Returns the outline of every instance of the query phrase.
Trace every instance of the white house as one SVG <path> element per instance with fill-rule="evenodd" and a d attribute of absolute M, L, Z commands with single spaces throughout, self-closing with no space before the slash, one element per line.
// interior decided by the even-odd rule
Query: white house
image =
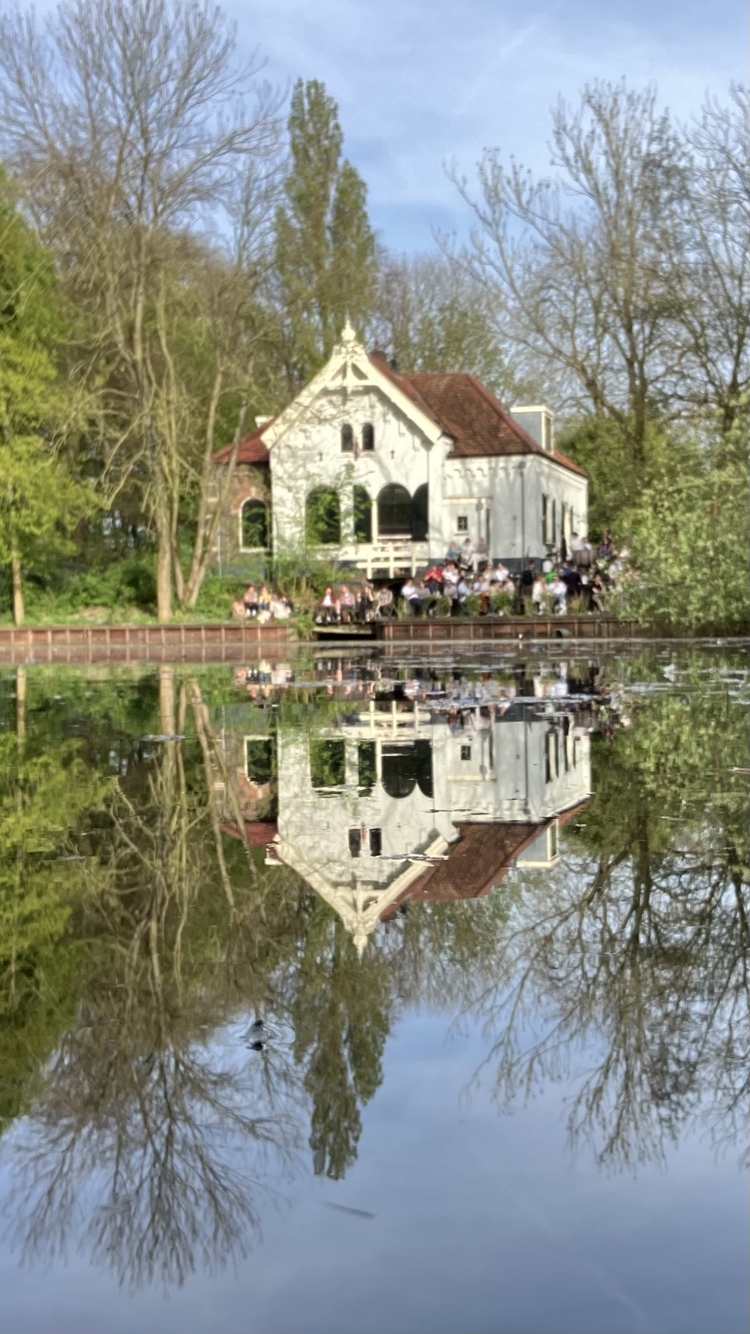
<path fill-rule="evenodd" d="M 228 564 L 238 551 L 291 551 L 313 546 L 337 561 L 355 564 L 373 574 L 444 558 L 450 539 L 484 541 L 490 556 L 517 568 L 527 558 L 541 559 L 587 528 L 587 480 L 584 471 L 555 448 L 553 412 L 545 405 L 504 407 L 473 375 L 459 373 L 408 373 L 397 370 L 380 352 L 367 353 L 348 323 L 328 363 L 286 409 L 273 419 L 259 421 L 257 429 L 241 443 L 232 498 L 221 528 L 217 560 Z M 218 467 L 224 466 L 231 450 L 225 448 L 214 456 Z"/>
<path fill-rule="evenodd" d="M 346 724 L 337 723 L 311 736 L 298 731 L 263 734 L 223 728 L 228 768 L 238 778 L 248 837 L 267 846 L 271 860 L 290 866 L 338 912 L 361 952 L 378 922 L 408 899 L 447 901 L 478 897 L 495 888 L 513 866 L 550 868 L 559 860 L 559 826 L 591 796 L 590 737 L 556 709 L 530 714 L 519 704 L 492 718 L 478 716 L 478 729 L 453 734 L 445 715 L 437 719 L 416 702 L 406 708 L 396 702 L 364 703 Z"/>

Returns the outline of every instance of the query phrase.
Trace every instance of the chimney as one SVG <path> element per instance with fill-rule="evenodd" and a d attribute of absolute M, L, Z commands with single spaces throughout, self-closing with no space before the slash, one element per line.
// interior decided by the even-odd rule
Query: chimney
<path fill-rule="evenodd" d="M 510 408 L 510 415 L 545 452 L 551 454 L 554 449 L 554 415 L 551 409 L 544 405 L 515 405 Z"/>

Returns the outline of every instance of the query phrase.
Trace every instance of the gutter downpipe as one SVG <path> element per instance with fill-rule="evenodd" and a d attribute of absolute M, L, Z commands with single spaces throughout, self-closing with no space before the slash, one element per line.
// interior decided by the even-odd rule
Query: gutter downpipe
<path fill-rule="evenodd" d="M 521 494 L 522 540 L 522 548 L 521 569 L 523 572 L 526 555 L 525 526 L 525 463 L 523 460 L 520 465 L 521 479 Z"/>

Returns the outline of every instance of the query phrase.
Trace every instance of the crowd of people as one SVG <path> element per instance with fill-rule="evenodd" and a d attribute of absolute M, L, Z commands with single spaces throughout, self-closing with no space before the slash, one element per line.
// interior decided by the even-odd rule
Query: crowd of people
<path fill-rule="evenodd" d="M 616 555 L 610 531 L 606 531 L 597 549 L 583 536 L 573 533 L 569 552 L 563 539 L 559 552 L 539 563 L 529 559 L 521 572 L 511 573 L 501 561 L 490 562 L 481 543 L 475 547 L 468 538 L 460 545 L 452 542 L 443 565 L 434 564 L 421 577 L 411 576 L 401 587 L 401 597 L 413 615 L 435 614 L 441 597 L 448 600 L 443 609 L 455 615 L 468 608 L 482 615 L 492 611 L 535 612 L 539 614 L 561 614 L 572 609 L 593 612 L 604 612 L 608 592 L 618 586 L 627 553 Z"/>
<path fill-rule="evenodd" d="M 232 617 L 240 619 L 251 618 L 263 623 L 272 619 L 285 620 L 291 616 L 293 607 L 289 599 L 281 592 L 269 590 L 265 584 L 259 589 L 250 583 L 245 590 L 243 595 L 235 600 L 232 606 Z"/>
<path fill-rule="evenodd" d="M 461 543 L 451 542 L 443 563 L 433 563 L 424 573 L 409 575 L 400 587 L 400 604 L 410 615 L 514 613 L 561 614 L 568 612 L 604 612 L 610 594 L 617 591 L 627 566 L 627 551 L 616 552 L 609 529 L 595 549 L 586 537 L 573 532 L 569 550 L 563 537 L 558 551 L 541 562 L 529 559 L 521 571 L 512 572 L 499 560 L 492 562 L 482 541 L 474 545 L 468 537 Z M 399 607 L 391 584 L 375 588 L 370 581 L 327 586 L 315 610 L 316 625 L 360 623 L 397 616 Z M 285 594 L 250 584 L 233 605 L 232 614 L 238 618 L 254 618 L 261 621 L 288 619 L 294 608 Z"/>

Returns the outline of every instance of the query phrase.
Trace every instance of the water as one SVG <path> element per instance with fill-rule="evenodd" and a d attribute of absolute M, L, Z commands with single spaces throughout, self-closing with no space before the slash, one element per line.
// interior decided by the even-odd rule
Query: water
<path fill-rule="evenodd" d="M 2 1330 L 744 1331 L 748 1320 L 747 1112 L 750 1032 L 748 890 L 748 672 L 746 656 L 727 649 L 611 656 L 544 650 L 516 659 L 499 655 L 453 659 L 304 656 L 250 668 L 29 668 L 0 675 L 0 1321 Z"/>

